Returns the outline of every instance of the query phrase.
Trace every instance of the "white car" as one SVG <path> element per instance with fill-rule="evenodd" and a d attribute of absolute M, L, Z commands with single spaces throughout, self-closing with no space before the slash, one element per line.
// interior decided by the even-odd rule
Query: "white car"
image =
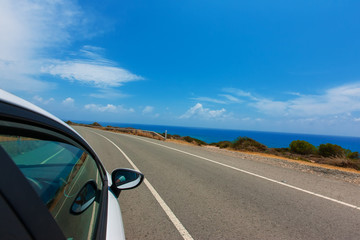
<path fill-rule="evenodd" d="M 144 177 L 142 173 L 129 169 L 115 169 L 110 176 L 106 171 L 93 149 L 78 133 L 62 121 L 38 107 L 5 91 L 0 90 L 0 157 L 1 161 L 0 174 L 0 239 L 69 239 L 125 239 L 120 207 L 117 200 L 121 190 L 134 188 L 141 184 Z"/>

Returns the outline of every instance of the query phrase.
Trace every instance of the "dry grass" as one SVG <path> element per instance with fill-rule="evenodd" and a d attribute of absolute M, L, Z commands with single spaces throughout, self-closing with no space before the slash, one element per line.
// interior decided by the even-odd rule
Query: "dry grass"
<path fill-rule="evenodd" d="M 198 144 L 188 142 L 183 140 L 175 139 L 168 139 L 165 141 L 170 142 L 171 142 L 184 145 L 199 146 Z"/>
<path fill-rule="evenodd" d="M 320 163 L 321 162 L 316 162 L 300 160 L 292 159 L 275 155 L 263 153 L 246 152 L 242 152 L 242 153 L 260 156 L 277 159 L 281 159 L 284 160 L 291 162 L 296 162 L 296 163 L 304 165 L 317 167 L 329 169 L 334 169 L 336 170 L 349 172 L 356 173 L 360 174 L 360 171 L 353 168 L 343 167 L 336 165 L 340 163 L 345 159 L 325 159 Z"/>

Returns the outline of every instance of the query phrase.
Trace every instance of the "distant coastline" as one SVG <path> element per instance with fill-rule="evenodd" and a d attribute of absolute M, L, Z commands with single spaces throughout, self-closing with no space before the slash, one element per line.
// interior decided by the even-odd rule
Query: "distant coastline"
<path fill-rule="evenodd" d="M 284 157 L 289 159 L 305 161 L 311 163 L 323 164 L 346 168 L 350 168 L 360 171 L 360 162 L 359 153 L 342 147 L 343 146 L 327 142 L 316 146 L 306 141 L 294 138 L 292 140 L 286 147 L 270 147 L 247 136 L 237 136 L 233 141 L 222 141 L 214 142 L 209 144 L 202 140 L 194 137 L 167 133 L 160 131 L 158 132 L 149 130 L 135 128 L 137 124 L 132 124 L 133 127 L 123 126 L 126 124 L 115 124 L 120 126 L 115 126 L 102 123 L 102 124 L 95 122 L 90 124 L 88 123 L 75 123 L 67 120 L 68 125 L 79 125 L 97 128 L 104 130 L 129 134 L 142 136 L 162 140 L 167 140 L 175 141 L 202 146 L 210 146 L 227 149 L 231 151 L 235 151 L 273 155 L 275 157 Z M 199 130 L 199 128 L 189 128 L 193 130 Z M 140 125 L 143 127 L 155 125 Z M 310 136 L 322 137 L 324 136 L 311 135 Z M 246 133 L 251 133 L 251 131 L 246 131 Z M 354 138 L 358 144 L 358 139 Z M 204 129 L 208 131 L 213 129 Z M 260 134 L 265 132 L 256 132 Z M 309 136 L 306 135 L 301 134 L 301 136 Z M 264 133 L 267 134 L 275 134 L 273 133 Z M 292 134 L 284 134 L 288 136 Z M 326 136 L 330 138 L 334 136 Z M 343 139 L 347 137 L 339 137 Z"/>
<path fill-rule="evenodd" d="M 268 132 L 244 130 L 214 129 L 205 128 L 172 126 L 158 125 L 136 124 L 105 122 L 99 122 L 102 126 L 127 127 L 163 133 L 167 130 L 168 134 L 184 136 L 189 136 L 200 140 L 209 144 L 211 143 L 223 141 L 234 141 L 238 136 L 248 137 L 260 142 L 270 148 L 284 148 L 289 147 L 289 144 L 294 140 L 304 140 L 316 146 L 328 143 L 336 144 L 346 149 L 357 152 L 360 152 L 360 137 L 335 136 L 293 133 Z M 86 124 L 90 124 L 93 122 L 83 121 L 76 121 Z"/>

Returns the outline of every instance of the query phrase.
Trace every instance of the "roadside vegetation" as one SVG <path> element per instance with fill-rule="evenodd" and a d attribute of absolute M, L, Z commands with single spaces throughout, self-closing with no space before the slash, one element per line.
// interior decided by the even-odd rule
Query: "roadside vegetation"
<path fill-rule="evenodd" d="M 252 152 L 265 153 L 288 158 L 291 159 L 306 161 L 315 163 L 326 164 L 340 167 L 349 168 L 360 170 L 360 160 L 358 152 L 353 152 L 340 146 L 331 143 L 321 144 L 317 147 L 305 141 L 301 140 L 295 140 L 290 143 L 288 148 L 268 148 L 264 145 L 250 138 L 244 137 L 240 137 L 233 142 L 225 141 L 210 144 L 222 148 L 226 148 L 230 150 L 236 150 Z"/>
<path fill-rule="evenodd" d="M 340 146 L 331 143 L 321 144 L 319 146 L 315 146 L 303 140 L 295 140 L 291 142 L 287 148 L 269 148 L 263 144 L 258 142 L 253 139 L 246 137 L 239 137 L 233 141 L 222 141 L 209 144 L 199 139 L 188 136 L 183 136 L 167 134 L 167 140 L 171 140 L 180 141 L 199 146 L 213 146 L 233 151 L 237 151 L 257 153 L 264 153 L 287 158 L 315 163 L 332 165 L 335 166 L 360 170 L 360 157 L 358 152 L 353 152 Z M 93 124 L 79 124 L 69 121 L 65 122 L 70 125 L 77 125 L 91 127 L 109 131 L 117 132 L 135 135 L 142 136 L 159 140 L 165 140 L 165 133 L 160 134 L 158 133 L 131 128 L 124 128 L 108 126 L 104 127 L 95 121 Z"/>
<path fill-rule="evenodd" d="M 188 136 L 183 137 L 178 135 L 173 135 L 167 134 L 167 139 L 171 139 L 175 140 L 184 141 L 188 143 L 193 144 L 199 146 L 208 145 L 207 143 L 201 140 Z M 160 134 L 164 137 L 165 137 L 165 133 Z"/>

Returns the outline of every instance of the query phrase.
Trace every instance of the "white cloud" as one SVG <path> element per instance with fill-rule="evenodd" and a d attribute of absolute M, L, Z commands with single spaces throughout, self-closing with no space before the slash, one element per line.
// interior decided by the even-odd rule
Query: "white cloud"
<path fill-rule="evenodd" d="M 104 112 L 119 113 L 123 113 L 127 112 L 130 113 L 135 112 L 134 109 L 131 108 L 127 109 L 120 105 L 117 106 L 112 104 L 103 105 L 97 104 L 88 104 L 83 107 L 87 110 L 89 110 L 95 112 Z"/>
<path fill-rule="evenodd" d="M 327 116 L 340 114 L 343 115 L 351 115 L 351 112 L 355 112 L 360 111 L 360 83 L 350 84 L 337 87 L 326 90 L 323 94 L 315 95 L 306 95 L 298 93 L 292 93 L 293 98 L 285 101 L 274 100 L 266 98 L 255 97 L 250 93 L 237 89 L 226 89 L 226 91 L 230 91 L 237 94 L 239 96 L 247 97 L 248 105 L 253 107 L 262 113 L 279 116 L 302 117 L 306 118 L 310 116 Z"/>
<path fill-rule="evenodd" d="M 208 119 L 213 119 L 220 118 L 224 117 L 226 110 L 223 108 L 219 110 L 212 110 L 208 108 L 204 108 L 202 104 L 198 103 L 197 104 L 189 109 L 186 113 L 179 117 L 185 119 L 186 119 L 194 117 L 198 117 Z"/>
<path fill-rule="evenodd" d="M 288 106 L 288 110 L 289 114 L 296 115 L 326 115 L 345 114 L 350 113 L 356 111 L 360 111 L 360 84 L 355 84 L 345 85 L 333 88 L 328 90 L 322 95 L 303 95 L 298 98 L 291 100 L 287 102 Z"/>
<path fill-rule="evenodd" d="M 140 76 L 133 74 L 127 70 L 116 66 L 114 62 L 105 58 L 101 55 L 104 51 L 104 49 L 97 47 L 86 45 L 76 55 L 77 59 L 64 61 L 56 60 L 49 61 L 49 63 L 41 69 L 43 73 L 47 73 L 72 82 L 76 81 L 97 87 L 104 88 L 107 90 L 112 87 L 116 87 L 120 86 L 124 83 L 132 81 L 142 80 L 143 78 Z"/>
<path fill-rule="evenodd" d="M 0 10 L 1 21 L 0 22 L 0 51 L 2 59 L 13 60 L 18 60 L 26 54 L 34 54 L 36 50 L 68 42 L 70 39 L 72 27 L 79 26 L 82 16 L 80 8 L 72 1 L 67 0 L 55 1 L 25 0 L 11 1 L 13 0 L 2 0 Z"/>
<path fill-rule="evenodd" d="M 48 83 L 34 78 L 31 76 L 36 74 L 35 68 L 36 69 L 40 67 L 36 63 L 26 62 L 23 60 L 5 63 L 0 56 L 0 74 L 1 76 L 0 81 L 0 85 L 2 89 L 12 92 L 17 91 L 22 91 L 30 93 L 38 93 L 50 89 L 54 89 L 56 85 L 53 83 Z"/>
<path fill-rule="evenodd" d="M 78 60 L 74 61 L 57 61 L 50 65 L 41 69 L 43 72 L 58 76 L 64 79 L 72 81 L 77 81 L 88 84 L 103 88 L 104 87 L 117 87 L 122 85 L 123 83 L 131 81 L 139 80 L 143 79 L 142 77 L 135 75 L 124 69 L 117 67 L 106 65 L 96 62 L 90 62 Z"/>
<path fill-rule="evenodd" d="M 50 84 L 35 78 L 34 76 L 39 74 L 45 50 L 50 48 L 68 44 L 71 39 L 72 33 L 72 29 L 80 24 L 82 15 L 78 7 L 71 0 L 53 1 L 25 0 L 11 1 L 13 0 L 2 0 L 0 3 L 0 71 L 1 76 L 0 81 L 1 87 L 9 91 L 25 91 L 30 92 L 43 91 L 54 87 L 54 84 Z"/>
<path fill-rule="evenodd" d="M 252 106 L 258 109 L 260 112 L 271 115 L 286 115 L 287 113 L 288 104 L 285 102 L 269 100 L 270 99 L 259 99 L 259 100 L 255 102 L 250 104 L 250 106 Z"/>
<path fill-rule="evenodd" d="M 44 99 L 41 97 L 37 95 L 33 97 L 33 101 L 38 104 L 42 104 L 46 105 L 50 103 L 55 101 L 55 99 L 54 98 Z"/>
<path fill-rule="evenodd" d="M 65 105 L 73 105 L 75 101 L 73 98 L 69 97 L 67 98 L 61 102 Z"/>
<path fill-rule="evenodd" d="M 241 100 L 231 95 L 225 94 L 223 94 L 219 95 L 224 97 L 229 101 L 233 103 L 240 103 L 244 101 L 242 100 Z"/>
<path fill-rule="evenodd" d="M 115 112 L 116 110 L 116 106 L 111 104 L 106 104 L 108 105 L 104 106 L 96 104 L 87 104 L 86 106 L 85 104 L 85 109 L 99 112 Z"/>
<path fill-rule="evenodd" d="M 243 102 L 243 100 L 241 100 L 238 98 L 228 94 L 219 94 L 220 98 L 221 97 L 225 99 L 219 99 L 206 97 L 202 97 L 192 98 L 192 100 L 194 100 L 204 102 L 208 102 L 220 104 L 224 104 L 239 103 Z"/>
<path fill-rule="evenodd" d="M 97 47 L 86 45 L 75 55 L 76 59 L 61 60 L 55 59 L 53 53 L 70 45 L 74 40 L 85 39 L 91 35 L 95 35 L 104 30 L 94 31 L 95 25 L 94 13 L 88 14 L 74 1 L 68 0 L 47 1 L 38 0 L 0 0 L 0 7 L 0 85 L 3 89 L 13 92 L 19 91 L 36 92 L 50 90 L 56 88 L 57 84 L 41 80 L 41 75 L 45 73 L 71 81 L 76 81 L 101 88 L 121 86 L 123 83 L 142 79 L 142 77 L 133 74 L 127 70 L 119 67 L 113 62 L 103 57 L 104 49 Z M 95 22 L 102 21 L 100 16 Z M 66 56 L 74 57 L 73 53 Z"/>
<path fill-rule="evenodd" d="M 205 102 L 209 102 L 221 104 L 226 104 L 226 102 L 225 101 L 212 98 L 204 97 L 198 97 L 196 98 L 192 98 L 193 100 Z"/>
<path fill-rule="evenodd" d="M 95 93 L 92 93 L 88 95 L 95 98 L 105 99 L 109 99 L 124 98 L 130 96 L 122 93 L 117 90 L 109 88 L 105 88 L 103 89 L 97 89 L 99 90 Z"/>
<path fill-rule="evenodd" d="M 101 56 L 105 53 L 105 49 L 104 48 L 88 45 L 84 45 L 80 51 L 80 52 L 85 58 L 94 59 L 98 61 L 99 62 L 110 63 L 109 60 L 106 59 Z"/>
<path fill-rule="evenodd" d="M 224 88 L 223 91 L 226 92 L 231 93 L 239 97 L 246 97 L 256 100 L 256 96 L 255 98 L 250 92 L 246 92 L 240 89 L 232 88 Z"/>
<path fill-rule="evenodd" d="M 154 109 L 154 107 L 152 106 L 147 106 L 143 109 L 142 113 L 145 114 L 152 113 Z"/>
<path fill-rule="evenodd" d="M 286 92 L 286 94 L 297 96 L 302 96 L 300 93 L 296 92 Z"/>
<path fill-rule="evenodd" d="M 38 97 L 37 95 L 33 97 L 33 100 L 39 102 L 43 102 L 43 98 L 39 96 Z"/>

